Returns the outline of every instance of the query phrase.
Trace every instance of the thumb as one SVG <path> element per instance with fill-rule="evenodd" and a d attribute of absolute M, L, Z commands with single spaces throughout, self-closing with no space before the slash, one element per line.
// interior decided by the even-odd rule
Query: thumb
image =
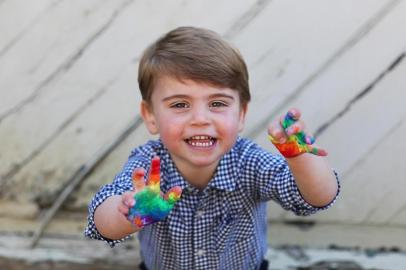
<path fill-rule="evenodd" d="M 126 206 L 128 208 L 130 208 L 134 206 L 135 202 L 134 196 L 134 192 L 126 192 L 124 193 L 123 193 L 121 198 L 122 198 L 121 200 L 122 204 Z"/>
<path fill-rule="evenodd" d="M 182 191 L 181 187 L 177 186 L 173 187 L 164 195 L 164 200 L 168 202 L 173 204 L 177 202 L 180 198 Z"/>
<path fill-rule="evenodd" d="M 307 145 L 308 152 L 318 156 L 326 156 L 328 155 L 327 151 L 321 148 L 316 147 L 313 145 Z"/>

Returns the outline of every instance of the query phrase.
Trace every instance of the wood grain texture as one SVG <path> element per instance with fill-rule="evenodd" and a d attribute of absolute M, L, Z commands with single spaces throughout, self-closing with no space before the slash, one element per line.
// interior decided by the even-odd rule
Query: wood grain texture
<path fill-rule="evenodd" d="M 321 0 L 302 1 L 284 0 L 162 1 L 157 4 L 150 1 L 42 0 L 28 3 L 15 0 L 0 3 L 0 136 L 0 196 L 3 200 L 33 202 L 35 211 L 50 204 L 67 183 L 70 176 L 115 138 L 137 116 L 140 99 L 137 83 L 137 71 L 138 59 L 147 45 L 167 31 L 181 25 L 193 25 L 213 29 L 225 37 L 240 49 L 249 66 L 252 100 L 243 134 L 250 137 L 270 151 L 276 151 L 266 139 L 266 124 L 273 118 L 284 113 L 290 107 L 301 108 L 309 132 L 318 134 L 318 143 L 329 151 L 331 164 L 339 171 L 342 179 L 342 194 L 336 205 L 328 211 L 306 219 L 320 223 L 367 224 L 406 226 L 406 204 L 402 182 L 405 172 L 402 160 L 405 144 L 401 139 L 405 131 L 406 67 L 406 36 L 402 26 L 406 24 L 406 0 L 325 1 Z M 126 160 L 131 149 L 152 137 L 142 126 L 134 132 L 111 153 L 106 158 L 71 197 L 66 207 L 74 211 L 85 211 L 89 199 L 100 186 L 111 181 Z M 268 212 L 270 220 L 289 220 L 297 219 L 271 202 Z M 393 141 L 399 142 L 393 150 Z"/>
<path fill-rule="evenodd" d="M 198 1 L 189 4 L 179 1 L 176 5 L 170 4 L 165 8 L 143 2 L 125 2 L 119 10 L 111 15 L 109 22 L 92 42 L 70 66 L 41 89 L 41 94 L 23 106 L 15 113 L 6 117 L 0 124 L 0 137 L 4 143 L 4 150 L 9 153 L 0 166 L 0 171 L 3 176 L 3 183 L 8 197 L 12 197 L 24 190 L 28 193 L 27 198 L 31 200 L 38 200 L 38 196 L 52 200 L 55 194 L 60 192 L 69 176 L 105 144 L 114 139 L 138 112 L 139 96 L 137 89 L 137 59 L 147 45 L 163 33 L 179 25 L 189 25 L 199 21 L 199 26 L 216 29 L 219 33 L 227 33 L 254 2 L 242 1 L 230 11 L 228 17 L 223 16 L 223 11 L 229 7 L 224 2 L 222 8 L 208 14 L 199 11 L 209 9 L 209 3 Z M 142 24 L 151 16 L 158 18 L 148 25 Z M 40 122 L 33 122 L 33 119 L 45 119 Z"/>

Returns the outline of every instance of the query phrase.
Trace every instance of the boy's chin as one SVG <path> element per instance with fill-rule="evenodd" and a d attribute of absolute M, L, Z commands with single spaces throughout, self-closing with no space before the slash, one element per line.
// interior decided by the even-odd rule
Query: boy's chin
<path fill-rule="evenodd" d="M 221 158 L 211 157 L 201 157 L 194 155 L 196 156 L 190 157 L 188 158 L 189 162 L 190 163 L 197 167 L 206 167 L 214 164 L 217 165 L 220 159 Z"/>
<path fill-rule="evenodd" d="M 190 165 L 196 168 L 202 168 L 202 169 L 210 167 L 215 167 L 218 165 L 219 161 L 221 158 L 221 156 L 216 155 L 204 156 L 194 155 L 190 155 L 184 158 L 184 160 Z"/>

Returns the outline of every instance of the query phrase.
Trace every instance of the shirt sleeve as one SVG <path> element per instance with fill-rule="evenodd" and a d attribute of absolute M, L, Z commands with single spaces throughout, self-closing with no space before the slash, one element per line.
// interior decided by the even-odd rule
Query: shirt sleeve
<path fill-rule="evenodd" d="M 94 215 L 96 208 L 108 198 L 114 195 L 120 195 L 127 191 L 132 190 L 132 173 L 135 168 L 144 168 L 147 170 L 148 168 L 146 164 L 149 166 L 147 159 L 142 157 L 137 151 L 133 151 L 123 169 L 120 173 L 116 175 L 116 176 L 111 184 L 104 185 L 95 195 L 89 204 L 88 209 L 88 222 L 84 232 L 85 236 L 92 239 L 101 240 L 106 242 L 112 247 L 121 242 L 129 238 L 130 236 L 117 240 L 109 239 L 100 234 L 95 225 L 94 220 Z"/>
<path fill-rule="evenodd" d="M 291 211 L 297 215 L 304 216 L 310 215 L 315 213 L 318 211 L 327 209 L 335 202 L 339 193 L 340 187 L 337 173 L 333 170 L 337 180 L 338 186 L 338 191 L 334 199 L 328 204 L 322 207 L 317 207 L 313 206 L 304 200 L 296 184 L 295 180 L 285 159 L 279 155 L 276 155 L 266 152 L 260 154 L 256 163 L 256 181 L 260 182 L 259 195 L 261 200 L 274 200 L 286 210 Z"/>

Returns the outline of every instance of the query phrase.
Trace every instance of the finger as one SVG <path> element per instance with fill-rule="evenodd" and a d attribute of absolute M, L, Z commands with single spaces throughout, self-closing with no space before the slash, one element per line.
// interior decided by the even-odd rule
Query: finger
<path fill-rule="evenodd" d="M 314 137 L 307 134 L 305 134 L 305 140 L 306 144 L 311 145 L 315 142 L 315 138 Z"/>
<path fill-rule="evenodd" d="M 122 204 L 129 208 L 133 207 L 135 205 L 135 201 L 134 196 L 135 192 L 125 192 L 124 194 L 123 192 L 121 203 L 122 201 Z"/>
<path fill-rule="evenodd" d="M 152 159 L 151 164 L 151 166 L 148 179 L 147 181 L 147 185 L 153 187 L 157 188 L 159 191 L 160 183 L 160 158 L 157 156 L 156 156 Z"/>
<path fill-rule="evenodd" d="M 129 211 L 129 208 L 122 204 L 120 204 L 119 206 L 118 204 L 118 208 L 117 206 L 119 212 L 124 215 L 128 215 Z"/>
<path fill-rule="evenodd" d="M 132 175 L 132 179 L 133 187 L 134 191 L 138 191 L 142 190 L 145 186 L 144 176 L 145 174 L 145 170 L 142 168 L 137 168 L 133 171 Z"/>
<path fill-rule="evenodd" d="M 296 109 L 290 109 L 286 114 L 285 116 L 281 117 L 281 124 L 284 129 L 286 129 L 296 122 L 300 117 L 300 111 Z"/>
<path fill-rule="evenodd" d="M 299 120 L 301 116 L 301 111 L 296 108 L 291 108 L 287 113 L 285 118 L 291 119 L 291 120 L 295 121 Z"/>
<path fill-rule="evenodd" d="M 311 145 L 309 145 L 308 148 L 308 152 L 315 155 L 320 156 L 326 156 L 328 155 L 327 151 L 321 148 L 316 147 Z"/>
<path fill-rule="evenodd" d="M 272 122 L 268 128 L 268 134 L 270 139 L 272 143 L 285 143 L 287 138 L 285 133 L 283 129 L 279 123 L 277 122 Z"/>
<path fill-rule="evenodd" d="M 170 203 L 174 203 L 179 200 L 181 195 L 182 191 L 181 187 L 177 186 L 176 186 L 174 187 L 173 187 L 165 194 L 164 199 Z"/>
<path fill-rule="evenodd" d="M 297 121 L 291 125 L 287 128 L 285 130 L 286 134 L 289 136 L 296 134 L 304 130 L 304 123 L 301 121 Z"/>

